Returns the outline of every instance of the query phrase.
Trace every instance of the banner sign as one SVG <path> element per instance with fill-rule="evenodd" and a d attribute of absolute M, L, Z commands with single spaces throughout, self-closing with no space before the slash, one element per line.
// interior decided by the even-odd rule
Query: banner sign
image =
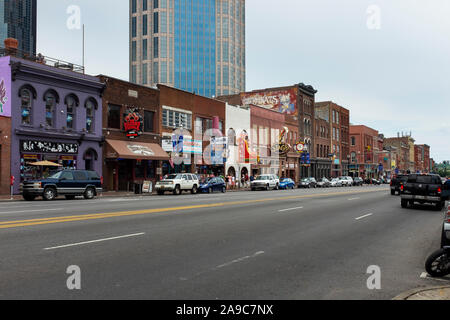
<path fill-rule="evenodd" d="M 26 140 L 20 140 L 21 147 L 21 151 L 27 152 L 44 153 L 59 153 L 74 154 L 78 154 L 78 144 L 65 143 L 49 142 L 36 141 Z"/>

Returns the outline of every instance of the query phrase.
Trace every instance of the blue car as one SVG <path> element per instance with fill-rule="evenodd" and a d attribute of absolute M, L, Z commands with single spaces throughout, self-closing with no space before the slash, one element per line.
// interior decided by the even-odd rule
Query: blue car
<path fill-rule="evenodd" d="M 295 183 L 292 179 L 288 178 L 285 178 L 280 180 L 279 189 L 294 189 L 295 187 Z"/>
<path fill-rule="evenodd" d="M 209 178 L 200 186 L 199 191 L 202 192 L 212 193 L 216 191 L 224 193 L 226 192 L 226 184 L 224 180 L 220 178 Z"/>

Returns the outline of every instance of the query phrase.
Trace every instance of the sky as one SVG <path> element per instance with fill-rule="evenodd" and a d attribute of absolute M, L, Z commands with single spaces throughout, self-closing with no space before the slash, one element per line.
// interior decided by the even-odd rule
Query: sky
<path fill-rule="evenodd" d="M 302 83 L 313 85 L 318 91 L 316 101 L 333 101 L 350 110 L 350 120 L 352 124 L 363 124 L 379 131 L 387 137 L 397 136 L 398 132 L 411 133 L 417 144 L 427 144 L 431 146 L 431 156 L 437 161 L 450 160 L 450 0 L 424 1 L 420 0 L 246 0 L 246 91 Z M 102 73 L 128 81 L 129 33 L 128 0 L 38 0 L 38 51 L 45 55 L 79 64 L 82 64 L 82 29 L 75 24 L 73 5 L 79 8 L 81 24 L 85 24 L 86 46 L 85 64 L 87 73 L 95 75 Z"/>

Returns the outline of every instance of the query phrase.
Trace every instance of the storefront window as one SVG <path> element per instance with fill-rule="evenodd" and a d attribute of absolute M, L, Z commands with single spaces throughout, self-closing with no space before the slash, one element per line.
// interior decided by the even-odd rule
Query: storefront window
<path fill-rule="evenodd" d="M 32 105 L 31 92 L 27 89 L 22 89 L 21 92 L 21 110 L 22 124 L 30 125 L 31 123 L 31 115 Z"/>
<path fill-rule="evenodd" d="M 136 162 L 135 171 L 135 178 L 140 179 L 138 178 L 142 178 L 143 179 L 145 175 L 145 168 L 144 161 L 138 161 Z"/>

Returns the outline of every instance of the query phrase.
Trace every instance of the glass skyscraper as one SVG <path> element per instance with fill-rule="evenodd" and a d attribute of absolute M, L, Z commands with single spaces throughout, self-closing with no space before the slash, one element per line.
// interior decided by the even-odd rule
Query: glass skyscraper
<path fill-rule="evenodd" d="M 26 53 L 36 54 L 36 28 L 37 20 L 36 22 L 37 7 L 36 0 L 0 0 L 0 46 L 4 46 L 4 40 L 7 38 L 16 38 L 19 42 L 19 47 L 18 49 Z"/>
<path fill-rule="evenodd" d="M 237 93 L 245 91 L 245 0 L 130 0 L 130 81 L 139 84 L 150 86 L 160 83 L 208 97 Z"/>

